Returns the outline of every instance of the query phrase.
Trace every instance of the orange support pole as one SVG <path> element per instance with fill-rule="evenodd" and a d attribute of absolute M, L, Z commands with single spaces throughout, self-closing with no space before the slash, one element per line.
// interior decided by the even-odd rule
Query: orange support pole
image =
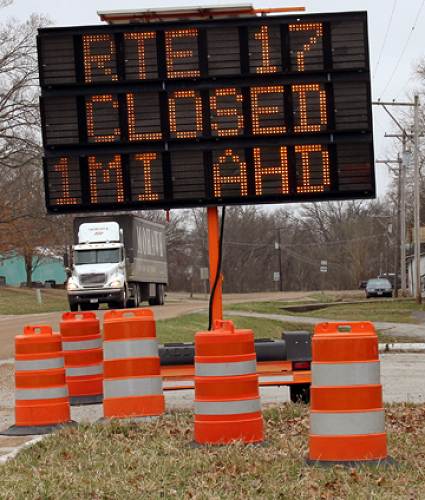
<path fill-rule="evenodd" d="M 219 224 L 218 211 L 217 207 L 207 207 L 208 231 L 209 253 L 210 286 L 211 291 L 213 288 L 218 267 L 219 255 Z M 214 325 L 216 320 L 223 320 L 222 293 L 222 276 L 220 276 L 216 288 L 213 300 L 212 309 L 212 324 Z"/>

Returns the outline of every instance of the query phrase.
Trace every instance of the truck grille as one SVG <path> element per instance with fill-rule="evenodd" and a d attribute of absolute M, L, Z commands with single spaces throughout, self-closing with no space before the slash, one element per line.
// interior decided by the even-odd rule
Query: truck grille
<path fill-rule="evenodd" d="M 93 274 L 84 274 L 80 276 L 80 282 L 82 286 L 86 287 L 90 287 L 98 285 L 102 285 L 105 284 L 106 279 L 106 275 L 104 273 L 98 274 L 91 273 Z"/>

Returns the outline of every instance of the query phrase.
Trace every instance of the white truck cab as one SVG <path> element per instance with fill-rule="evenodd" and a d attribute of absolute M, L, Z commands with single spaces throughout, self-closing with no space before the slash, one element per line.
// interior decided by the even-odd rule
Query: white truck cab
<path fill-rule="evenodd" d="M 118 223 L 112 222 L 86 223 L 80 225 L 78 233 L 78 244 L 73 246 L 73 264 L 72 273 L 67 284 L 68 293 L 71 310 L 77 310 L 79 304 L 81 309 L 97 309 L 100 302 L 106 302 L 117 307 L 125 307 L 127 298 L 126 285 L 127 279 L 126 275 L 125 254 L 122 233 Z M 73 301 L 77 297 L 81 299 Z"/>

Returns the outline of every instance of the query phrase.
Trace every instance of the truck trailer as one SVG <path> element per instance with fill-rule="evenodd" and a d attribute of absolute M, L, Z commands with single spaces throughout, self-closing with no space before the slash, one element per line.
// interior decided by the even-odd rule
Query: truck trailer
<path fill-rule="evenodd" d="M 168 281 L 165 229 L 163 225 L 151 222 L 130 214 L 117 215 L 80 217 L 74 218 L 74 244 L 72 248 L 72 265 L 68 272 L 67 291 L 70 311 L 98 309 L 100 303 L 106 303 L 111 308 L 137 307 L 145 300 L 151 305 L 163 305 L 166 285 Z"/>

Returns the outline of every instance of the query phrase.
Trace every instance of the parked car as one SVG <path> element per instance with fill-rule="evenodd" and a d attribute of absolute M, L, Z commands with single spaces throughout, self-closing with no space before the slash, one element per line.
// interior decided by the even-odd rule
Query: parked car
<path fill-rule="evenodd" d="M 389 280 L 384 278 L 375 278 L 373 279 L 369 279 L 365 288 L 366 298 L 375 297 L 393 297 L 393 289 L 391 284 Z"/>

